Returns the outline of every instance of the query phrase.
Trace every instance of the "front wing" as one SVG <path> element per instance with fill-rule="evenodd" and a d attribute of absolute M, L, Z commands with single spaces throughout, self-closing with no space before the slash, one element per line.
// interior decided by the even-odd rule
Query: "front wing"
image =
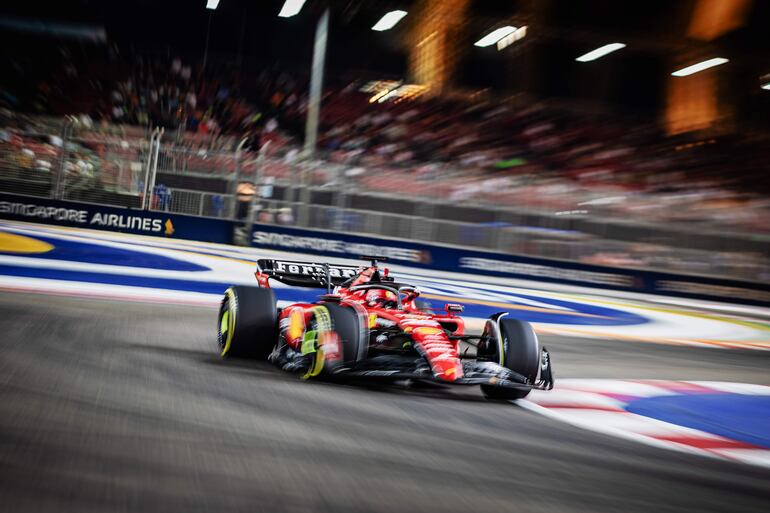
<path fill-rule="evenodd" d="M 393 380 L 406 379 L 425 380 L 448 385 L 490 385 L 504 388 L 527 389 L 535 388 L 537 384 L 528 382 L 527 378 L 493 362 L 484 362 L 470 359 L 463 361 L 463 377 L 450 381 L 443 380 L 435 377 L 426 362 L 421 358 L 408 358 L 393 356 L 379 356 L 366 361 L 357 367 L 350 369 L 342 368 L 338 370 L 338 374 L 351 377 L 374 378 L 385 378 Z"/>
<path fill-rule="evenodd" d="M 435 377 L 424 358 L 398 355 L 379 355 L 361 362 L 355 367 L 339 367 L 334 372 L 334 376 L 357 378 L 372 378 L 392 380 L 404 380 L 408 379 L 428 381 L 449 385 L 489 385 L 503 388 L 520 389 L 551 389 L 553 384 L 549 353 L 543 348 L 540 377 L 537 382 L 530 382 L 527 378 L 496 363 L 471 359 L 463 360 L 463 377 L 449 382 Z M 271 356 L 271 361 L 284 370 L 292 372 L 304 372 L 310 364 L 310 360 L 284 345 L 283 351 L 277 350 Z"/>

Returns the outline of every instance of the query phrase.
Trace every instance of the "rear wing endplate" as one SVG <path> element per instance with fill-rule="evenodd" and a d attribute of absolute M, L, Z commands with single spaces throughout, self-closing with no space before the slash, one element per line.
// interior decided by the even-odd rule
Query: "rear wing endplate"
<path fill-rule="evenodd" d="M 264 259 L 258 259 L 257 264 L 258 272 L 287 285 L 309 287 L 324 287 L 328 290 L 333 286 L 340 286 L 357 275 L 360 269 L 358 267 L 337 265 L 325 263 L 320 263 Z"/>

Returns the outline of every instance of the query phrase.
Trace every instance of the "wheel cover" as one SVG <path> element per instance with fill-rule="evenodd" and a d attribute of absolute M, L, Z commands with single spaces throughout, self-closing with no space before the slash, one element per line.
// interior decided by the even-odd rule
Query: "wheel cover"
<path fill-rule="evenodd" d="M 303 354 L 311 355 L 312 359 L 308 370 L 301 378 L 308 379 L 318 376 L 323 370 L 325 362 L 325 357 L 323 344 L 329 332 L 332 331 L 332 325 L 331 318 L 327 309 L 322 306 L 318 306 L 313 308 L 314 315 L 309 324 L 302 343 L 301 350 Z"/>

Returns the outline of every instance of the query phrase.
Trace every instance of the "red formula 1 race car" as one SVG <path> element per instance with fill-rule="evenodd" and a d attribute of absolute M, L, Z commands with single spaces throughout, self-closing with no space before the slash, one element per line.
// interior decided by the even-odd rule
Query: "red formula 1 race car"
<path fill-rule="evenodd" d="M 368 268 L 259 259 L 256 275 L 259 287 L 233 286 L 227 290 L 221 304 L 218 321 L 218 343 L 221 356 L 240 356 L 267 359 L 284 370 L 297 373 L 305 378 L 322 377 L 373 377 L 397 380 L 426 380 L 444 384 L 479 385 L 486 397 L 496 399 L 515 399 L 525 397 L 533 388 L 551 389 L 554 383 L 549 352 L 541 347 L 530 323 L 507 317 L 507 312 L 500 312 L 487 319 L 482 334 L 466 335 L 461 305 L 447 304 L 442 312 L 428 310 L 419 299 L 420 292 L 416 287 L 395 281 L 386 269 L 378 266 L 379 257 L 365 257 L 372 262 Z M 313 303 L 298 303 L 278 309 L 274 291 L 268 287 L 270 278 L 289 285 L 308 287 L 326 287 L 326 293 Z"/>

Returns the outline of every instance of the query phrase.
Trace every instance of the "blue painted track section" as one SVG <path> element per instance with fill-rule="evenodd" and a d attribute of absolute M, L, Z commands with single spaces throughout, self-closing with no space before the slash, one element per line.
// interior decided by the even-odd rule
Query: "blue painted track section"
<path fill-rule="evenodd" d="M 635 325 L 649 322 L 649 320 L 637 314 L 616 309 L 608 308 L 592 304 L 572 302 L 558 299 L 516 294 L 515 297 L 519 297 L 553 305 L 559 307 L 574 309 L 579 309 L 580 312 L 609 318 L 612 320 L 594 324 L 609 325 Z"/>
<path fill-rule="evenodd" d="M 465 308 L 463 316 L 484 318 L 501 311 L 509 311 L 511 317 L 532 322 L 611 326 L 636 325 L 650 322 L 643 317 L 632 313 L 598 306 L 574 302 L 561 301 L 550 298 L 543 297 L 523 296 L 519 294 L 511 294 L 508 300 L 511 306 L 507 309 L 504 305 L 490 306 L 467 302 L 460 296 L 450 302 L 462 303 Z M 550 312 L 516 308 L 528 305 L 515 301 L 520 297 L 529 298 L 544 304 L 548 304 L 569 309 L 561 311 L 554 310 Z M 446 301 L 428 299 L 431 308 L 442 311 Z M 574 314 L 587 314 L 587 316 Z M 431 287 L 436 288 L 432 283 Z M 544 306 L 539 308 L 548 308 Z"/>
<path fill-rule="evenodd" d="M 0 275 L 102 284 L 152 288 L 212 294 L 221 294 L 231 284 L 227 283 L 171 278 L 161 278 L 98 272 L 67 270 L 0 264 Z M 564 323 L 579 325 L 615 325 L 638 324 L 646 320 L 636 316 L 630 317 L 626 313 L 616 310 L 584 305 L 577 303 L 563 303 L 574 308 L 577 313 L 588 313 L 590 316 L 576 315 L 569 311 L 553 312 L 530 310 L 510 309 L 510 316 L 531 322 Z M 291 288 L 274 288 L 277 299 L 295 302 L 313 302 L 323 293 L 323 289 Z M 504 305 L 491 306 L 465 302 L 459 297 L 455 301 L 465 306 L 464 316 L 484 318 L 496 312 L 507 310 Z M 443 302 L 432 301 L 434 307 L 443 308 Z"/>
<path fill-rule="evenodd" d="M 660 396 L 635 400 L 626 406 L 626 411 L 674 424 L 699 430 L 727 438 L 770 449 L 770 396 L 723 393 L 724 394 L 694 394 L 667 396 Z"/>
<path fill-rule="evenodd" d="M 125 275 L 108 272 L 50 269 L 9 264 L 0 266 L 0 273 L 11 276 L 60 280 L 109 285 L 120 285 L 212 294 L 221 294 L 230 284 L 206 280 L 208 268 L 185 259 L 184 252 L 178 258 L 113 245 L 70 240 L 36 234 L 33 238 L 53 245 L 52 251 L 25 256 L 30 258 L 170 271 L 169 277 L 157 278 L 135 275 Z M 649 320 L 636 314 L 602 306 L 557 299 L 512 293 L 498 299 L 483 300 L 485 290 L 482 285 L 461 287 L 425 280 L 425 286 L 451 298 L 451 302 L 462 303 L 465 308 L 464 316 L 483 318 L 500 311 L 509 311 L 511 317 L 533 322 L 581 325 L 618 326 L 643 324 Z M 292 288 L 274 288 L 278 299 L 295 302 L 314 302 L 322 291 L 317 289 Z M 173 271 L 201 272 L 201 276 L 194 279 L 173 277 Z M 431 306 L 442 312 L 445 300 L 432 300 L 426 297 Z M 539 306 L 530 306 L 529 301 L 535 301 Z M 480 298 L 474 300 L 464 298 Z"/>
<path fill-rule="evenodd" d="M 447 295 L 457 296 L 457 300 L 451 301 L 462 303 L 465 307 L 465 315 L 473 317 L 486 317 L 494 313 L 505 310 L 509 310 L 512 317 L 533 322 L 553 322 L 586 325 L 616 326 L 633 325 L 638 325 L 650 322 L 646 318 L 631 312 L 590 304 L 517 293 L 511 293 L 505 294 L 505 303 L 510 303 L 511 307 L 479 305 L 462 301 L 464 290 L 466 297 L 474 297 L 474 291 L 484 291 L 483 285 L 478 285 L 471 287 L 462 287 L 456 286 L 448 288 L 441 283 L 424 280 L 425 286 Z M 544 306 L 538 308 L 548 308 L 551 304 L 555 310 L 564 309 L 564 314 L 553 312 L 539 312 L 535 310 L 526 310 L 531 305 L 524 300 L 534 301 Z M 427 299 L 433 309 L 443 310 L 445 301 Z M 586 314 L 593 317 L 578 316 L 572 313 Z M 415 284 L 419 286 L 423 280 L 417 279 Z M 428 297 L 431 292 L 424 292 Z M 411 282 L 406 278 L 405 282 Z"/>

